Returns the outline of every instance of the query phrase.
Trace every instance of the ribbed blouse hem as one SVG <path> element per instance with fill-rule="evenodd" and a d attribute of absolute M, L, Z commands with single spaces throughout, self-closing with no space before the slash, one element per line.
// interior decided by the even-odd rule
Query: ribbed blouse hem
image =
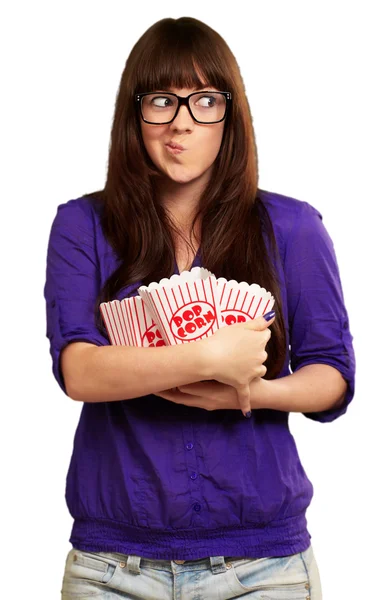
<path fill-rule="evenodd" d="M 308 531 L 305 513 L 261 526 L 219 528 L 221 529 L 153 530 L 106 519 L 75 519 L 70 538 L 70 542 L 74 548 L 91 552 L 113 552 L 153 559 L 170 560 L 195 560 L 211 556 L 231 556 L 247 558 L 253 557 L 258 558 L 274 556 L 285 556 L 305 551 L 311 543 L 311 536 Z"/>

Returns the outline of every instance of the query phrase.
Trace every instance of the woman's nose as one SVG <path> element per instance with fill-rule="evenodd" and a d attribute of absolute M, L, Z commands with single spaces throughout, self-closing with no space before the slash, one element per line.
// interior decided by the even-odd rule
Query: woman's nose
<path fill-rule="evenodd" d="M 194 121 L 191 115 L 188 107 L 184 105 L 182 105 L 179 110 L 177 115 L 172 123 L 176 125 L 177 126 L 183 126 L 187 125 L 188 126 L 194 124 Z"/>

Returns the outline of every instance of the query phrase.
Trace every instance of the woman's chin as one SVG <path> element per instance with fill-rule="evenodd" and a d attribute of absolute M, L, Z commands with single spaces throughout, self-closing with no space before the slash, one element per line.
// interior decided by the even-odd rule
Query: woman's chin
<path fill-rule="evenodd" d="M 189 171 L 185 172 L 181 171 L 183 172 L 172 172 L 166 173 L 167 179 L 172 183 L 185 184 L 195 180 L 199 178 L 200 177 L 200 173 L 193 173 Z"/>

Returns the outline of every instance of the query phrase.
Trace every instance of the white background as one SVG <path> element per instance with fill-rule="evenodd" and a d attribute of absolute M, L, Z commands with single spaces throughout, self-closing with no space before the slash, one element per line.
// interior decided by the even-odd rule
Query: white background
<path fill-rule="evenodd" d="M 259 157 L 259 184 L 260 188 L 308 201 L 321 212 L 337 254 L 357 360 L 356 395 L 346 414 L 331 424 L 316 423 L 295 412 L 289 420 L 305 470 L 314 485 L 315 495 L 306 515 L 321 576 L 324 600 L 344 600 L 356 598 L 385 598 L 389 573 L 390 497 L 388 492 L 390 393 L 388 382 L 390 240 L 390 41 L 386 2 L 311 1 L 222 3 L 93 1 L 13 2 L 1 10 L 1 140 L 2 162 L 1 190 L 2 322 L 2 459 L 1 530 L 3 562 L 2 597 L 15 599 L 30 596 L 46 600 L 59 598 L 72 521 L 65 504 L 65 479 L 81 405 L 65 397 L 52 375 L 43 291 L 49 230 L 59 204 L 104 186 L 114 100 L 127 56 L 143 32 L 160 18 L 187 16 L 198 18 L 219 32 L 231 48 L 239 64 L 252 111 Z"/>

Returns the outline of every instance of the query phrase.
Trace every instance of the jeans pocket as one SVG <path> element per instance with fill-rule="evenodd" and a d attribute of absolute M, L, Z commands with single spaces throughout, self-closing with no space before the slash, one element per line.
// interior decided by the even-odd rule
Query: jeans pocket
<path fill-rule="evenodd" d="M 99 553 L 89 552 L 74 548 L 68 553 L 63 581 L 63 591 L 70 593 L 76 596 L 79 594 L 89 596 L 99 593 L 100 586 L 109 586 L 112 582 L 119 568 L 120 561 L 118 561 L 104 553 Z"/>
<path fill-rule="evenodd" d="M 309 583 L 308 579 L 308 575 L 300 553 L 287 556 L 277 557 L 249 558 L 234 560 L 227 559 L 226 565 L 229 570 L 228 576 L 236 592 L 249 592 L 258 590 L 263 592 L 262 600 L 305 600 L 308 596 Z"/>

